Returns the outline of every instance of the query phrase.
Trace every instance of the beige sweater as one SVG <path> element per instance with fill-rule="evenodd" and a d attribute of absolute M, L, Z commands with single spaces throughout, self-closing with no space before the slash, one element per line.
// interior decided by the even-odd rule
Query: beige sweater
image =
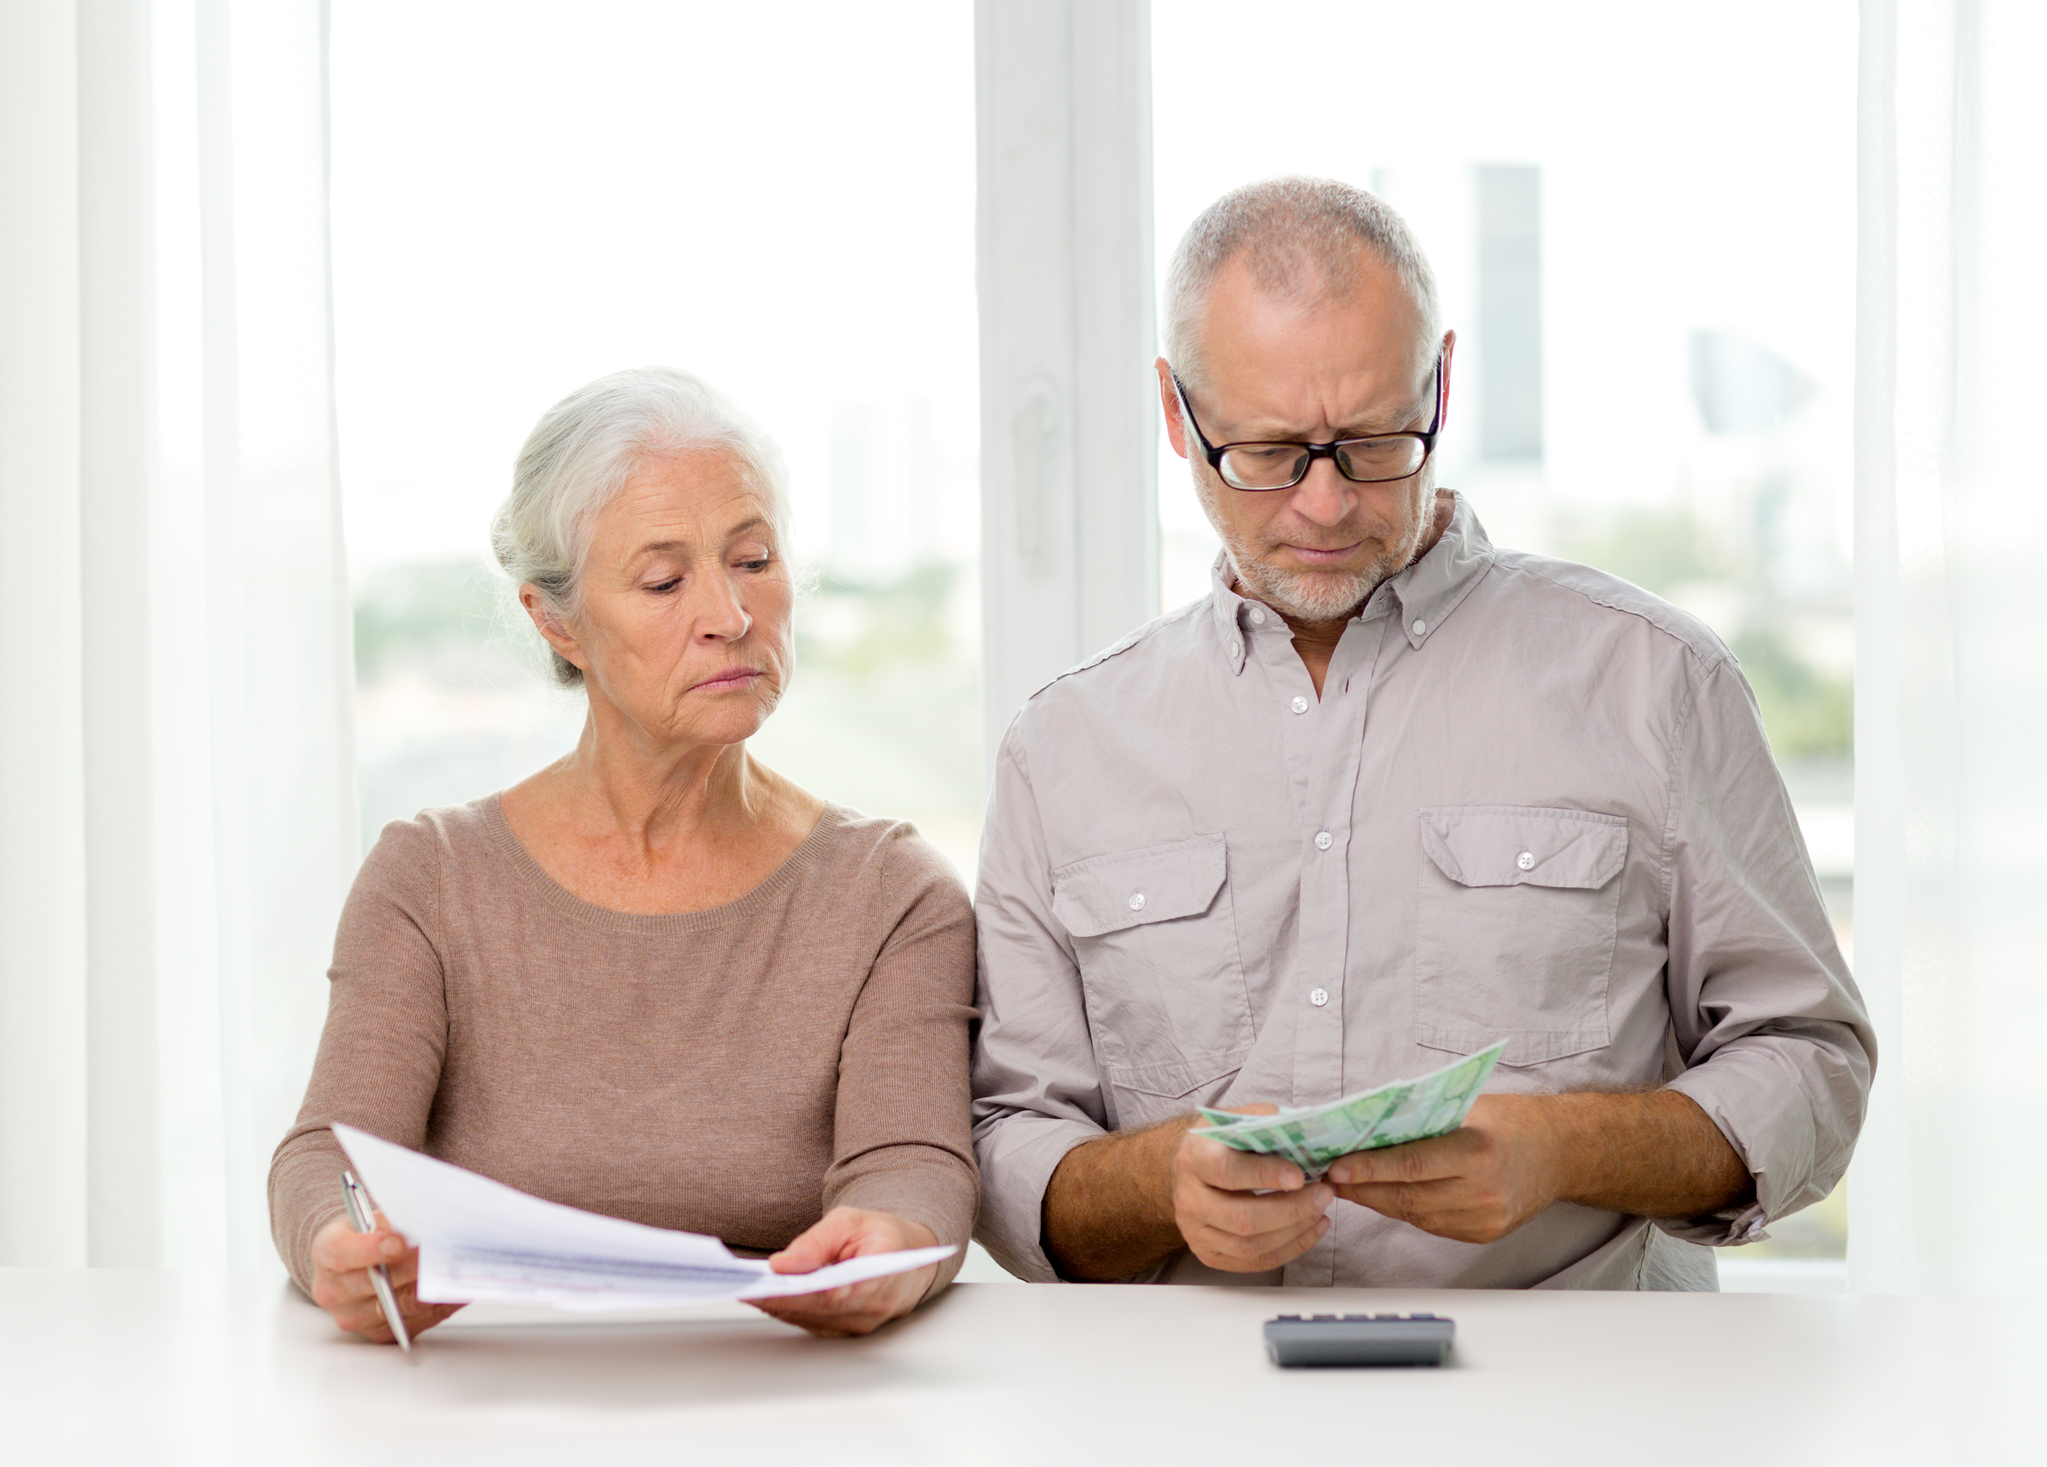
<path fill-rule="evenodd" d="M 974 1218 L 978 1181 L 969 1132 L 968 1031 L 974 982 L 973 914 L 955 875 L 911 827 L 829 806 L 799 849 L 755 890 L 724 906 L 685 915 L 625 915 L 583 902 L 550 878 L 515 838 L 495 796 L 388 825 L 360 871 L 338 927 L 327 1023 L 302 1112 L 273 1157 L 269 1187 L 274 1239 L 295 1280 L 307 1287 L 314 1234 L 343 1210 L 338 1176 L 346 1161 L 328 1125 L 339 1120 L 557 1202 L 658 1226 L 711 1234 L 744 1251 L 774 1251 L 839 1204 L 890 1211 L 927 1225 L 942 1243 L 966 1244 Z"/>

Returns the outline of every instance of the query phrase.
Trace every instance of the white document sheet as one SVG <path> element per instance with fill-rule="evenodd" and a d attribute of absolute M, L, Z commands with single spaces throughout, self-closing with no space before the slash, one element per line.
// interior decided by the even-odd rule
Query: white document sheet
<path fill-rule="evenodd" d="M 544 1304 L 577 1312 L 758 1299 L 811 1293 L 923 1267 L 958 1251 L 948 1246 L 863 1256 L 804 1274 L 776 1275 L 764 1260 L 738 1258 L 714 1237 L 656 1228 L 551 1202 L 338 1123 L 332 1128 L 374 1203 L 394 1227 L 421 1250 L 417 1295 L 423 1302 Z"/>

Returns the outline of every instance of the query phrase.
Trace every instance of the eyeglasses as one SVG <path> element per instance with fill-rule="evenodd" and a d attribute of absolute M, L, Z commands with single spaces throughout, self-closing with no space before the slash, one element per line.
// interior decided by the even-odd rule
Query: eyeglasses
<path fill-rule="evenodd" d="M 1360 483 L 1388 482 L 1410 477 L 1420 470 L 1435 446 L 1443 416 L 1442 386 L 1443 360 L 1440 352 L 1434 374 L 1435 411 L 1429 429 L 1361 437 L 1319 444 L 1300 442 L 1236 442 L 1212 445 L 1194 417 L 1185 388 L 1175 372 L 1172 377 L 1182 410 L 1208 463 L 1231 488 L 1247 492 L 1265 492 L 1291 488 L 1302 482 L 1316 458 L 1330 458 L 1344 478 Z"/>

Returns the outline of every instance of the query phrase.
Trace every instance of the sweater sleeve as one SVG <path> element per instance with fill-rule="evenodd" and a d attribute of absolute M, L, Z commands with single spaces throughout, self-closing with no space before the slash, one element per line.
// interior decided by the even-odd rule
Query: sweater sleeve
<path fill-rule="evenodd" d="M 435 836 L 424 823 L 407 821 L 387 825 L 359 872 L 339 922 L 330 977 L 329 1010 L 305 1100 L 296 1122 L 273 1154 L 268 1186 L 273 1239 L 296 1284 L 310 1293 L 312 1241 L 320 1229 L 344 1211 L 339 1179 L 347 1159 L 329 1127 L 336 1120 L 413 1149 L 422 1148 L 446 1050 L 448 1020 L 439 937 L 439 864 Z"/>
<path fill-rule="evenodd" d="M 974 919 L 964 890 L 942 858 L 909 827 L 899 827 L 880 853 L 881 938 L 878 955 L 854 1005 L 841 1049 L 833 1157 L 823 1182 L 823 1207 L 847 1205 L 891 1212 L 929 1227 L 940 1243 L 965 1247 L 972 1232 L 978 1196 L 978 1174 L 970 1135 L 968 1059 L 975 963 Z M 942 1265 L 930 1292 L 942 1290 L 958 1270 L 962 1254 Z"/>

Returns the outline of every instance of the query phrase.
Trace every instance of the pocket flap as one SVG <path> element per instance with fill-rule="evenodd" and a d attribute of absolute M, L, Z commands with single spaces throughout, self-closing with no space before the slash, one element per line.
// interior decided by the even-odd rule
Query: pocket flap
<path fill-rule="evenodd" d="M 1053 912 L 1073 937 L 1092 937 L 1152 922 L 1199 915 L 1209 909 L 1226 876 L 1226 837 L 1212 833 L 1177 842 L 1083 859 L 1053 871 Z"/>
<path fill-rule="evenodd" d="M 1420 811 L 1422 844 L 1431 861 L 1448 879 L 1468 887 L 1531 885 L 1558 888 L 1597 889 L 1615 878 L 1625 863 L 1628 833 L 1624 817 L 1567 809 L 1493 806 L 1428 808 Z"/>

